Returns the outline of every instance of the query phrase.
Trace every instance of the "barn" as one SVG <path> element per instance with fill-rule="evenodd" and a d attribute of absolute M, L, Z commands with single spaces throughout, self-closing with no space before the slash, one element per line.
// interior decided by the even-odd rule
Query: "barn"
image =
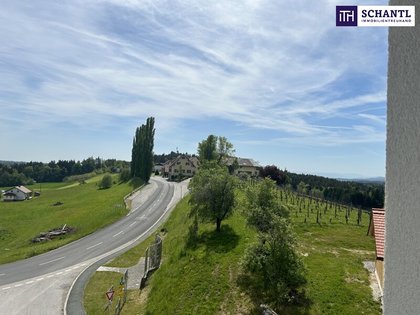
<path fill-rule="evenodd" d="M 24 186 L 18 186 L 14 187 L 4 191 L 3 195 L 3 199 L 5 202 L 8 201 L 21 201 L 29 199 L 33 198 L 32 197 L 32 191 L 27 188 Z"/>

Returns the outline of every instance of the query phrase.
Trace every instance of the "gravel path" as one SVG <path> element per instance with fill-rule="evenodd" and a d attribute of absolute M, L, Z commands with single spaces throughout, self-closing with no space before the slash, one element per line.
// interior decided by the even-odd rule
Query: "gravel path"
<path fill-rule="evenodd" d="M 375 272 L 375 263 L 372 261 L 365 261 L 363 262 L 365 269 L 369 270 L 369 274 L 370 286 L 372 290 L 372 295 L 375 301 L 381 302 L 381 307 L 382 305 L 382 298 L 383 294 L 378 283 L 378 281 Z"/>

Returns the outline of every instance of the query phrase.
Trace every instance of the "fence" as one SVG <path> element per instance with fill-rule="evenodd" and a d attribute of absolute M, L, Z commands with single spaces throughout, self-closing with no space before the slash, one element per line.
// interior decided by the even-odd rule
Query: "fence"
<path fill-rule="evenodd" d="M 159 268 L 161 260 L 162 252 L 162 240 L 159 235 L 156 235 L 156 238 L 154 244 L 150 245 L 147 249 L 145 253 L 145 260 L 144 273 L 140 283 L 140 289 L 143 289 L 145 285 L 147 279 L 150 273 Z"/>

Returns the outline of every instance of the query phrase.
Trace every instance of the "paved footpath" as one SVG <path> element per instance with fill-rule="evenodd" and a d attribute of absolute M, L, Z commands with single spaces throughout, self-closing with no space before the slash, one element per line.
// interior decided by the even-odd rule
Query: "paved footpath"
<path fill-rule="evenodd" d="M 0 286 L 0 314 L 15 315 L 53 315 L 64 314 L 64 307 L 69 291 L 77 277 L 85 270 L 101 258 L 103 259 L 105 255 L 88 260 L 67 268 L 59 270 L 30 279 L 26 279 L 21 281 Z M 133 196 L 132 205 L 132 209 L 135 209 L 151 196 L 158 186 L 152 182 Z M 174 194 L 168 206 L 171 210 L 188 191 L 188 182 L 171 183 L 174 187 Z M 158 224 L 148 234 L 126 248 L 127 249 L 136 245 L 158 228 L 160 224 Z M 162 223 L 170 214 L 169 210 L 161 219 Z M 162 181 L 158 176 L 157 180 Z M 128 216 L 132 214 L 131 211 Z"/>

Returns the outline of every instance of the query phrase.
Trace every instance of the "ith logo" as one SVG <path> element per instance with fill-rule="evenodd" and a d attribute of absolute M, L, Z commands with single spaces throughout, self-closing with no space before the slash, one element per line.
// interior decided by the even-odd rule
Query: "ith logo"
<path fill-rule="evenodd" d="M 357 26 L 357 6 L 336 6 L 336 26 Z"/>

